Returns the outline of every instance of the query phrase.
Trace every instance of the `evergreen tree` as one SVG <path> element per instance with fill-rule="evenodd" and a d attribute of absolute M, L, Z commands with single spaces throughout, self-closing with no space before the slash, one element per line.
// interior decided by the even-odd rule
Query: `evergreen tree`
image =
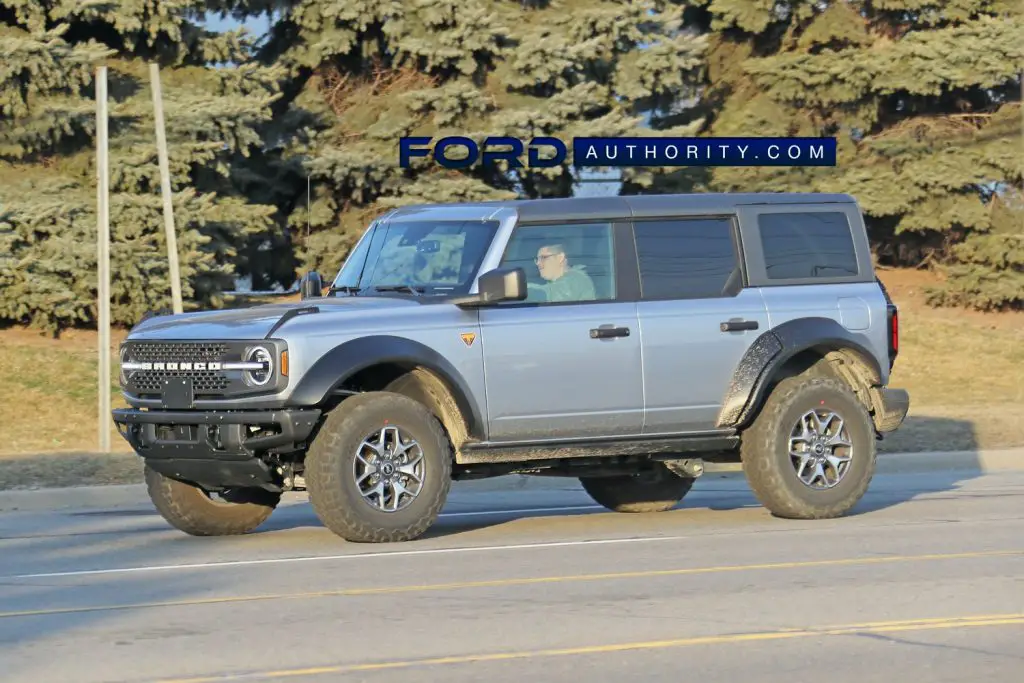
<path fill-rule="evenodd" d="M 218 306 L 224 289 L 233 287 L 240 249 L 252 235 L 273 229 L 274 206 L 249 202 L 239 189 L 242 181 L 231 170 L 250 150 L 262 146 L 257 127 L 269 118 L 279 75 L 273 70 L 250 63 L 251 39 L 238 32 L 214 34 L 199 27 L 206 3 L 199 0 L 131 0 L 71 3 L 55 0 L 0 0 L 0 185 L 5 203 L 0 209 L 11 229 L 0 236 L 9 259 L 0 264 L 0 319 L 26 323 L 50 331 L 94 321 L 97 289 L 96 237 L 97 231 L 95 68 L 108 66 L 112 322 L 133 325 L 146 310 L 170 307 L 170 287 L 148 62 L 160 63 L 175 222 L 185 307 Z"/>
<path fill-rule="evenodd" d="M 994 222 L 996 188 L 1022 188 L 1020 76 L 1024 48 L 1022 3 L 996 0 L 951 0 L 797 1 L 698 0 L 688 16 L 710 34 L 707 86 L 696 114 L 712 113 L 702 133 L 712 135 L 835 136 L 839 142 L 836 168 L 717 168 L 706 177 L 708 189 L 739 191 L 840 191 L 854 194 L 866 215 L 873 243 L 881 262 L 916 265 L 927 263 L 948 266 L 947 295 L 936 292 L 931 301 L 987 308 L 1024 305 L 1024 261 L 1021 256 L 1020 223 Z"/>
<path fill-rule="evenodd" d="M 291 78 L 285 89 L 292 104 L 270 136 L 290 142 L 281 164 L 301 163 L 314 188 L 310 215 L 305 212 L 306 178 L 295 184 L 290 221 L 304 267 L 334 273 L 372 217 L 390 207 L 416 202 L 445 202 L 520 197 L 569 196 L 574 182 L 571 153 L 565 164 L 554 168 L 444 170 L 421 157 L 410 170 L 399 167 L 399 137 L 464 135 L 480 142 L 487 136 L 507 135 L 526 140 L 538 136 L 555 136 L 567 142 L 575 135 L 655 134 L 640 124 L 644 111 L 670 106 L 699 78 L 704 41 L 682 32 L 679 4 L 657 0 L 542 2 L 466 0 L 305 0 L 277 3 L 279 14 L 262 59 L 287 67 Z M 294 164 L 284 174 L 294 178 Z M 682 135 L 692 128 L 672 129 Z M 307 220 L 312 232 L 306 241 Z"/>

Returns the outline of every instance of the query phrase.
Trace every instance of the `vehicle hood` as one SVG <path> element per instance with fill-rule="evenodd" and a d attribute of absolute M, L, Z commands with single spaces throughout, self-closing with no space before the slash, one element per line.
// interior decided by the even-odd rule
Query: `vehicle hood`
<path fill-rule="evenodd" d="M 375 296 L 351 297 L 319 297 L 295 302 L 266 304 L 247 308 L 186 313 L 171 315 L 155 316 L 139 323 L 131 331 L 127 339 L 134 340 L 260 339 L 267 336 L 275 326 L 289 311 L 317 307 L 320 315 L 340 314 L 358 316 L 361 311 L 413 307 L 423 304 L 408 298 Z"/>

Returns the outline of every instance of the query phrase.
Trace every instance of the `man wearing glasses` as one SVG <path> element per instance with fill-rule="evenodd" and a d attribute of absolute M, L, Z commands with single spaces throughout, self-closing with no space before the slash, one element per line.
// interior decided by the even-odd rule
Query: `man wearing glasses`
<path fill-rule="evenodd" d="M 543 292 L 548 302 L 596 300 L 595 288 L 589 276 L 580 269 L 570 266 L 562 244 L 543 245 L 539 250 L 535 259 L 540 275 L 547 281 L 544 285 L 531 287 Z"/>

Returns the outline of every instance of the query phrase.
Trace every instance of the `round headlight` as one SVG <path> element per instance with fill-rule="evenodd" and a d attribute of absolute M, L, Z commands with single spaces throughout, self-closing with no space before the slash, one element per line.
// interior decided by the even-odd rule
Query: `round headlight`
<path fill-rule="evenodd" d="M 128 360 L 128 350 L 126 346 L 122 345 L 119 352 L 119 380 L 122 387 L 128 384 L 130 376 L 128 371 L 123 368 L 123 364 Z"/>
<path fill-rule="evenodd" d="M 249 383 L 258 386 L 266 385 L 271 379 L 273 375 L 273 357 L 270 351 L 261 345 L 248 350 L 244 360 L 248 362 L 262 363 L 263 369 L 256 370 L 250 369 L 244 371 L 244 376 Z"/>

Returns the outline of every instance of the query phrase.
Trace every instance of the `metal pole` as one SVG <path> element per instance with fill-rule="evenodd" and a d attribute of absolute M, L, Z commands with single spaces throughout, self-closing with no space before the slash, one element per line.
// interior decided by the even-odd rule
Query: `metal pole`
<path fill-rule="evenodd" d="M 111 452 L 110 436 L 111 404 L 110 388 L 111 380 L 110 356 L 111 352 L 110 335 L 110 269 L 109 246 L 110 240 L 109 217 L 109 170 L 108 147 L 107 78 L 107 68 L 102 66 L 97 69 L 96 87 L 97 109 L 97 152 L 98 278 L 98 304 L 99 360 L 98 379 L 99 401 L 98 410 L 99 446 L 102 453 Z"/>
<path fill-rule="evenodd" d="M 168 253 L 169 273 L 171 284 L 173 311 L 178 314 L 183 312 L 178 253 L 174 223 L 168 158 L 163 111 L 159 68 L 156 63 L 150 63 L 150 72 L 155 118 L 155 124 L 162 192 L 164 223 Z"/>

